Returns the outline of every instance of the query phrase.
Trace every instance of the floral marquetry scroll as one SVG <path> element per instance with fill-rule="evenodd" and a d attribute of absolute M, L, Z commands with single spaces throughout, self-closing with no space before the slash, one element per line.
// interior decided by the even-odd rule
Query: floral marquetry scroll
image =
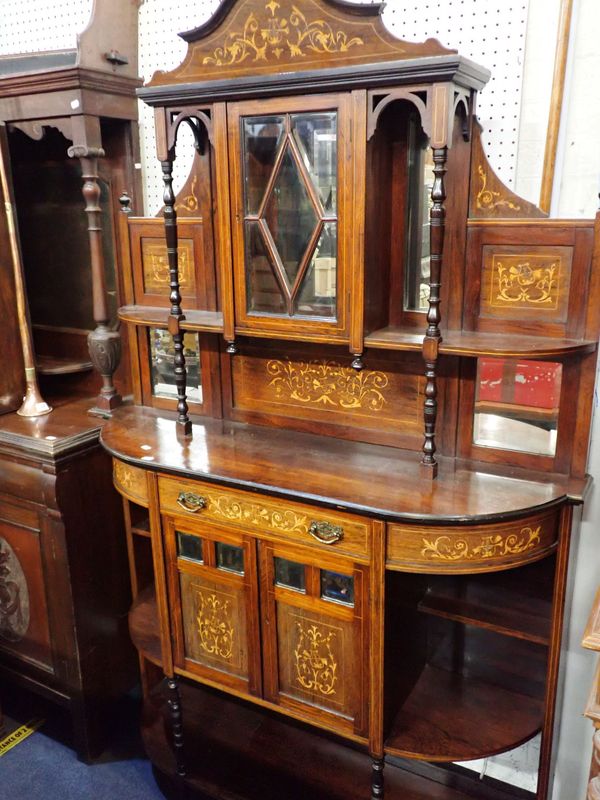
<path fill-rule="evenodd" d="M 317 361 L 295 363 L 288 360 L 283 361 L 274 359 L 267 362 L 266 367 L 270 380 L 268 386 L 272 388 L 275 398 L 295 401 L 313 406 L 330 406 L 345 409 L 364 409 L 377 412 L 382 410 L 387 401 L 384 393 L 390 381 L 384 372 L 364 370 L 359 372 L 335 362 L 324 359 Z"/>
<path fill-rule="evenodd" d="M 140 468 L 134 467 L 114 459 L 113 462 L 113 476 L 114 484 L 118 491 L 128 499 L 138 504 L 148 506 L 148 499 L 146 473 Z"/>
<path fill-rule="evenodd" d="M 482 572 L 513 567 L 543 558 L 556 546 L 556 516 L 551 513 L 526 520 L 493 525 L 461 526 L 453 528 L 389 525 L 387 556 L 388 568 L 416 572 Z"/>
<path fill-rule="evenodd" d="M 169 275 L 166 245 L 164 241 L 142 238 L 142 254 L 144 289 L 146 294 L 163 294 L 168 291 L 169 283 Z M 192 240 L 179 240 L 178 249 L 178 260 L 180 288 L 182 295 L 193 295 L 195 291 L 195 276 L 193 270 L 193 261 L 194 257 Z"/>
<path fill-rule="evenodd" d="M 186 661 L 227 672 L 233 675 L 244 677 L 248 673 L 247 634 L 247 626 L 244 605 L 243 590 L 234 583 L 227 585 L 183 571 L 179 574 L 182 610 L 184 654 Z"/>
<path fill-rule="evenodd" d="M 337 713 L 347 714 L 352 689 L 347 680 L 352 674 L 354 656 L 353 647 L 352 622 L 348 619 L 334 619 L 323 615 L 310 613 L 294 606 L 288 606 L 283 600 L 277 603 L 277 624 L 279 657 L 280 691 L 286 695 Z"/>
<path fill-rule="evenodd" d="M 380 18 L 382 5 L 376 4 L 355 10 L 334 0 L 268 0 L 247 0 L 236 5 L 230 0 L 225 0 L 210 21 L 196 29 L 181 35 L 190 44 L 184 62 L 172 72 L 154 74 L 150 86 L 218 78 L 226 78 L 272 71 L 312 69 L 329 64 L 342 66 L 369 61 L 381 61 L 447 54 L 453 52 L 442 47 L 436 40 L 430 39 L 421 45 L 397 40 L 388 32 Z"/>

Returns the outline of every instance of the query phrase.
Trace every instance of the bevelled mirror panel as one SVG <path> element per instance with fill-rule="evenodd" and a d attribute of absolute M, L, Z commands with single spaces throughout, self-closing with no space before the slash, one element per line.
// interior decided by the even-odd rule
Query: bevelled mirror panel
<path fill-rule="evenodd" d="M 408 199 L 406 217 L 406 248 L 405 293 L 404 306 L 405 310 L 426 312 L 428 308 L 430 265 L 430 224 L 429 215 L 433 182 L 433 161 L 428 139 L 422 130 L 417 112 L 410 114 L 408 129 L 408 142 L 406 160 Z"/>
<path fill-rule="evenodd" d="M 244 237 L 247 307 L 249 313 L 295 317 L 336 319 L 338 239 L 337 234 L 338 129 L 337 111 L 244 117 L 241 121 L 244 204 Z"/>
<path fill-rule="evenodd" d="M 177 390 L 175 380 L 175 353 L 172 335 L 166 330 L 158 328 L 148 329 L 150 359 L 152 394 L 157 397 L 170 399 L 177 398 Z M 203 398 L 201 376 L 200 354 L 198 334 L 189 332 L 184 334 L 184 352 L 187 375 L 187 397 L 190 402 L 201 403 Z"/>
<path fill-rule="evenodd" d="M 479 358 L 477 372 L 473 440 L 476 445 L 548 456 L 555 456 L 562 374 L 562 364 L 555 362 L 493 358 Z"/>

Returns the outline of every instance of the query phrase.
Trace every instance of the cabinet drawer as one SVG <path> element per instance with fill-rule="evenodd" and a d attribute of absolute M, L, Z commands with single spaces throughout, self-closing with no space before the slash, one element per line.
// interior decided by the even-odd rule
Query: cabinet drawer
<path fill-rule="evenodd" d="M 168 477 L 159 477 L 160 508 L 162 512 L 191 519 L 197 518 L 260 533 L 261 537 L 280 539 L 313 546 L 364 560 L 368 558 L 370 551 L 370 522 L 348 515 L 245 492 L 223 488 L 214 485 Z"/>
<path fill-rule="evenodd" d="M 540 559 L 552 551 L 556 547 L 558 532 L 558 513 L 552 511 L 514 521 L 492 524 L 446 527 L 392 524 L 388 526 L 386 557 L 386 568 L 414 572 L 441 573 L 465 573 L 493 571 L 516 566 Z"/>
<path fill-rule="evenodd" d="M 142 506 L 148 506 L 148 501 L 146 472 L 142 469 L 130 465 L 113 458 L 113 479 L 115 487 L 119 492 L 128 499 Z"/>

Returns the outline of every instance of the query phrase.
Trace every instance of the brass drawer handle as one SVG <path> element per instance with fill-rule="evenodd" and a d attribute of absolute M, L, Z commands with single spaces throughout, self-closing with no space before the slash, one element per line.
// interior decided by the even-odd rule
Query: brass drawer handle
<path fill-rule="evenodd" d="M 192 492 L 181 492 L 176 500 L 177 504 L 185 510 L 192 513 L 196 513 L 206 506 L 206 498 Z"/>
<path fill-rule="evenodd" d="M 343 538 L 344 532 L 342 527 L 328 522 L 321 522 L 313 521 L 309 528 L 309 532 L 315 539 L 324 544 L 334 544 Z"/>

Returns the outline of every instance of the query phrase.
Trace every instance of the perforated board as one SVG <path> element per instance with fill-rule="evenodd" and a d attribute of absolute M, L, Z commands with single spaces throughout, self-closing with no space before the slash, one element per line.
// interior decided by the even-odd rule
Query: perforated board
<path fill-rule="evenodd" d="M 529 0 L 411 0 L 389 0 L 383 15 L 385 23 L 396 36 L 412 41 L 422 41 L 429 37 L 436 37 L 446 46 L 456 49 L 463 55 L 489 68 L 492 73 L 491 80 L 479 96 L 478 115 L 485 129 L 484 143 L 491 162 L 503 181 L 509 185 L 514 183 L 526 30 Z M 191 7 L 184 3 L 174 4 L 169 0 L 146 0 L 140 11 L 140 68 L 144 78 L 148 80 L 156 69 L 172 69 L 180 63 L 185 53 L 185 44 L 175 33 L 197 26 L 208 19 L 218 4 L 213 0 L 202 0 Z M 154 156 L 154 141 L 152 113 L 148 108 L 140 109 L 145 173 L 147 177 L 145 198 L 148 213 L 153 214 L 163 205 L 159 166 L 151 163 Z M 177 156 L 174 174 L 175 186 L 183 185 L 190 162 L 183 141 Z"/>
<path fill-rule="evenodd" d="M 90 19 L 94 0 L 0 0 L 0 55 L 13 54 L 73 48 L 76 46 L 76 37 L 87 25 Z"/>

